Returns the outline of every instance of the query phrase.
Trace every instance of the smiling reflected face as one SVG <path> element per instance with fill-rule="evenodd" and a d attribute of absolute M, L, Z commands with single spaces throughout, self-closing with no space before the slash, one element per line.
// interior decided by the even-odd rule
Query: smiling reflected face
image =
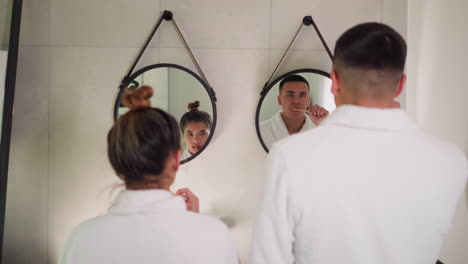
<path fill-rule="evenodd" d="M 192 155 L 198 152 L 203 146 L 206 142 L 210 134 L 210 130 L 207 125 L 203 122 L 188 122 L 185 128 L 184 133 L 184 138 L 187 149 Z"/>
<path fill-rule="evenodd" d="M 302 82 L 287 82 L 286 84 L 285 82 L 278 98 L 278 104 L 282 107 L 283 111 L 283 116 L 287 118 L 292 119 L 304 118 L 304 113 L 293 109 L 298 109 L 305 110 L 309 107 L 310 103 L 310 98 L 309 89 L 306 83 Z"/>

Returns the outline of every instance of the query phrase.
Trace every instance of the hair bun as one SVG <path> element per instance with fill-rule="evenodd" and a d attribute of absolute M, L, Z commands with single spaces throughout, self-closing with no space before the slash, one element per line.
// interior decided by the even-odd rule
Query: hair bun
<path fill-rule="evenodd" d="M 135 94 L 139 99 L 144 100 L 148 100 L 154 95 L 154 91 L 152 87 L 147 85 L 143 85 L 145 86 L 142 86 L 135 91 Z"/>
<path fill-rule="evenodd" d="M 188 107 L 189 111 L 199 111 L 200 102 L 198 101 L 194 101 L 196 102 L 190 103 L 189 102 Z"/>
<path fill-rule="evenodd" d="M 148 86 L 143 86 L 137 89 L 135 88 L 130 88 L 126 89 L 122 97 L 122 104 L 127 107 L 133 110 L 144 108 L 151 108 L 151 103 L 150 98 L 153 96 L 154 92 L 152 87 Z"/>

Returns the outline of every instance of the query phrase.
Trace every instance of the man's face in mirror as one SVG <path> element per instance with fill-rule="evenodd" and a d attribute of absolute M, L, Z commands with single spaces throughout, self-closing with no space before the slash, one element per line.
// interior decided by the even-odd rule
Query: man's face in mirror
<path fill-rule="evenodd" d="M 298 109 L 305 110 L 310 104 L 310 98 L 309 89 L 306 83 L 302 82 L 288 82 L 284 84 L 279 96 L 278 97 L 278 104 L 282 107 L 284 116 L 291 119 L 303 118 L 305 112 L 298 111 L 293 109 Z"/>

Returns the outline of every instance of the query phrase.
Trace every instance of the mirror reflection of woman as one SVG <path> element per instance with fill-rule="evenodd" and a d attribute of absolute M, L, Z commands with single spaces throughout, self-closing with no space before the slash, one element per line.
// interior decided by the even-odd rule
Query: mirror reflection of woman
<path fill-rule="evenodd" d="M 175 194 L 170 191 L 180 165 L 181 152 L 180 147 L 180 132 L 176 119 L 161 109 L 149 107 L 145 104 L 140 104 L 143 98 L 152 93 L 149 89 L 144 89 L 127 97 L 124 101 L 132 110 L 119 117 L 107 135 L 108 149 L 108 157 L 115 172 L 125 182 L 125 190 L 120 192 L 106 215 L 95 217 L 84 222 L 74 229 L 67 242 L 60 263 L 164 263 L 169 264 L 192 263 L 204 264 L 209 263 L 218 263 L 233 264 L 238 263 L 238 258 L 227 228 L 219 219 L 210 216 L 198 214 L 198 199 L 187 189 L 181 189 Z"/>
<path fill-rule="evenodd" d="M 180 121 L 180 127 L 183 134 L 184 140 L 186 147 L 182 155 L 182 160 L 186 159 L 197 153 L 205 144 L 210 134 L 212 125 L 212 118 L 207 112 L 199 110 L 200 104 L 198 100 L 194 102 L 189 104 L 188 107 L 189 111 L 185 113 L 182 117 Z"/>

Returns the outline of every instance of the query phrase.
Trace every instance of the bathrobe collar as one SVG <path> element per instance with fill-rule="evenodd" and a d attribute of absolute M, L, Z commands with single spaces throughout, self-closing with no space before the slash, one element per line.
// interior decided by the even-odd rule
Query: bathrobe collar
<path fill-rule="evenodd" d="M 406 112 L 400 109 L 391 109 L 369 108 L 352 105 L 341 105 L 331 115 L 323 121 L 321 125 L 334 125 L 377 130 L 398 130 L 417 129 L 415 123 L 411 120 Z"/>
<path fill-rule="evenodd" d="M 272 121 L 272 125 L 273 133 L 276 139 L 278 140 L 286 137 L 289 136 L 289 133 L 285 123 L 281 115 L 282 111 L 283 110 L 279 111 L 273 116 Z M 303 132 L 315 127 L 315 125 L 307 114 L 303 114 L 305 115 L 305 121 L 300 131 L 298 132 Z"/>
<path fill-rule="evenodd" d="M 119 215 L 142 214 L 164 212 L 178 212 L 186 211 L 186 207 L 182 197 L 174 195 L 168 191 L 159 189 L 152 189 L 150 190 L 124 190 L 119 193 L 109 211 L 109 214 Z"/>

